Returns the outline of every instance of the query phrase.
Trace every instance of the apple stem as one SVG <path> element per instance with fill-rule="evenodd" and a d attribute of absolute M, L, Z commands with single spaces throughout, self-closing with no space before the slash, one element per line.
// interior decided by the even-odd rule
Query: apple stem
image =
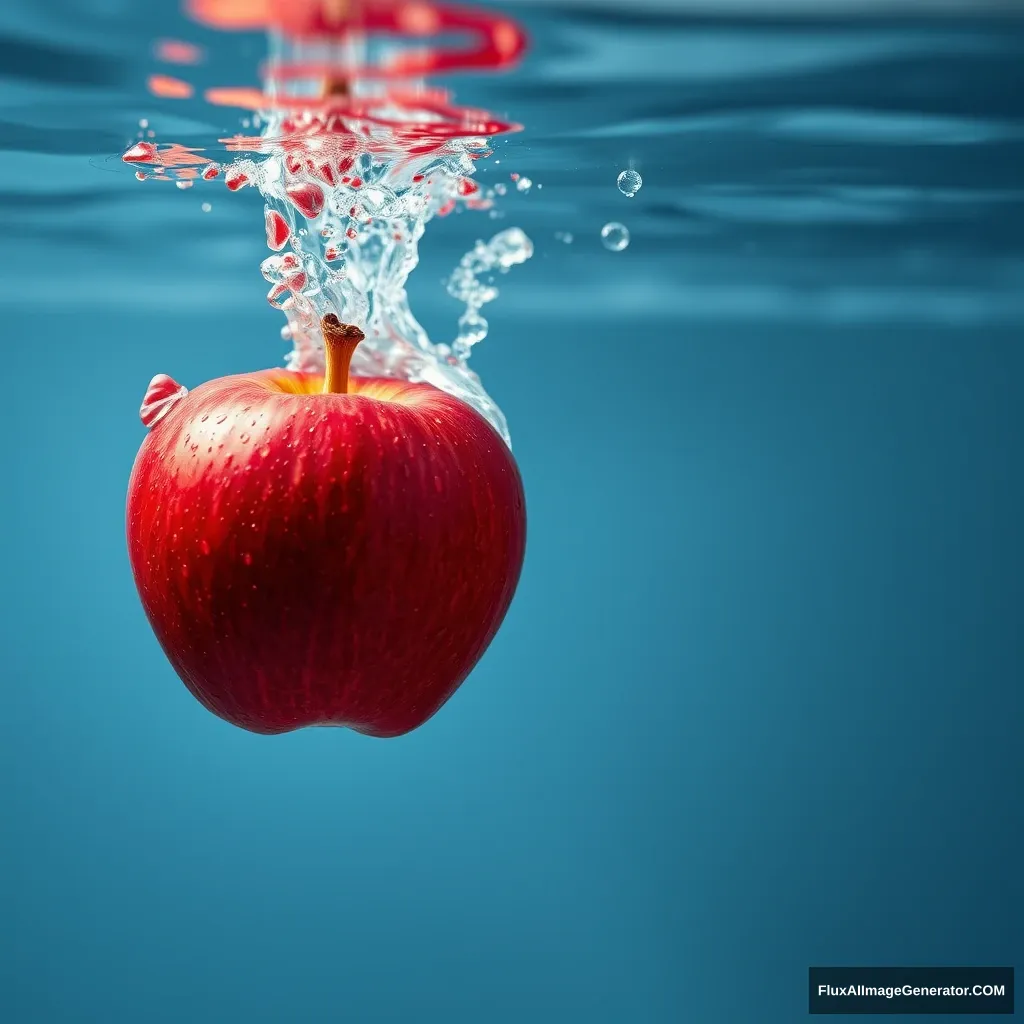
<path fill-rule="evenodd" d="M 358 344 L 364 339 L 365 335 L 357 326 L 341 323 L 337 315 L 332 312 L 322 317 L 321 324 L 324 342 L 325 368 L 323 393 L 347 394 L 349 389 L 349 370 L 351 359 Z"/>

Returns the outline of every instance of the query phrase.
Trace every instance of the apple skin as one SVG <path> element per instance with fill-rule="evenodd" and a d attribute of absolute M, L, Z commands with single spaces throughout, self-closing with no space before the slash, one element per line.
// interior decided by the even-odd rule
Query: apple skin
<path fill-rule="evenodd" d="M 337 725 L 381 738 L 405 734 L 431 718 L 461 684 L 493 639 L 513 598 L 525 552 L 526 515 L 522 481 L 510 451 L 490 425 L 468 405 L 428 384 L 353 377 L 348 394 L 321 393 L 320 375 L 271 370 L 213 380 L 178 398 L 149 432 L 134 463 L 127 501 L 127 537 L 131 567 L 146 615 L 170 663 L 195 697 L 219 717 L 255 733 L 274 734 L 314 725 Z"/>

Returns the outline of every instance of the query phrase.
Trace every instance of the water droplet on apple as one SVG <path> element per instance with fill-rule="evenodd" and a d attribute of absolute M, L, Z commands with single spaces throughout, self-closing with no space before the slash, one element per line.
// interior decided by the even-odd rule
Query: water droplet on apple
<path fill-rule="evenodd" d="M 271 451 L 270 447 L 265 445 L 259 449 L 259 453 L 261 457 L 265 458 L 269 456 Z"/>
<path fill-rule="evenodd" d="M 150 429 L 166 416 L 176 403 L 180 401 L 188 392 L 187 388 L 179 384 L 166 374 L 158 374 L 152 378 L 140 408 L 140 418 L 144 426 Z"/>
<path fill-rule="evenodd" d="M 200 548 L 201 552 L 205 555 L 210 555 L 210 546 L 207 540 L 205 538 L 200 541 Z"/>
<path fill-rule="evenodd" d="M 240 434 L 239 440 L 242 444 L 246 444 L 250 440 L 250 436 L 246 431 Z"/>
<path fill-rule="evenodd" d="M 246 565 L 252 565 L 253 561 L 253 557 L 252 557 L 251 553 L 246 552 L 243 556 L 243 560 Z"/>

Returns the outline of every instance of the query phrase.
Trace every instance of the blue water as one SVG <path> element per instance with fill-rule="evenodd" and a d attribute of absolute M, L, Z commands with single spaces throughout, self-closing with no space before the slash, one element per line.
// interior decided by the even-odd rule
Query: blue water
<path fill-rule="evenodd" d="M 170 1 L 56 0 L 12 3 L 0 12 L 0 194 L 5 264 L 0 626 L 0 1019 L 11 1024 L 291 1024 L 405 1022 L 459 1024 L 787 1024 L 804 1019 L 810 964 L 1018 964 L 1022 961 L 1021 681 L 1024 676 L 1024 409 L 1024 24 L 974 4 L 936 16 L 782 18 L 774 5 L 736 16 L 685 13 L 681 4 L 510 3 L 535 40 L 528 61 L 514 75 L 452 79 L 459 100 L 508 114 L 527 130 L 498 144 L 483 181 L 525 173 L 544 188 L 507 196 L 499 208 L 535 240 L 536 256 L 507 278 L 473 363 L 507 416 L 527 489 L 531 533 L 523 581 L 504 628 L 470 680 L 431 723 L 400 741 L 318 729 L 271 739 L 241 733 L 206 713 L 175 678 L 143 620 L 122 541 L 124 489 L 142 431 L 136 412 L 151 375 L 166 371 L 185 384 L 282 361 L 281 316 L 264 303 L 262 209 L 256 194 L 138 184 L 117 158 L 147 117 L 159 140 L 198 143 L 240 130 L 237 112 L 147 96 L 154 38 L 184 38 L 207 48 L 208 63 L 187 73 L 201 85 L 252 84 L 266 41 L 257 33 L 223 35 L 191 25 Z M 469 212 L 431 224 L 412 283 L 413 308 L 437 340 L 454 335 L 458 308 L 441 285 L 462 253 L 496 225 Z M 619 254 L 601 248 L 600 227 L 613 219 L 627 224 L 633 241 Z M 633 160 L 645 183 L 634 200 L 619 195 L 614 179 Z"/>

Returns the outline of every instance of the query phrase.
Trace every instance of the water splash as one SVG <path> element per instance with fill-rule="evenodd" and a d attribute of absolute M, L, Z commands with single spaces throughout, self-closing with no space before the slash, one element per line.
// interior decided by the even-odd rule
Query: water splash
<path fill-rule="evenodd" d="M 433 343 L 410 309 L 405 283 L 419 261 L 418 246 L 429 221 L 460 209 L 491 210 L 496 192 L 484 196 L 474 178 L 477 162 L 490 156 L 489 137 L 518 127 L 494 119 L 484 111 L 451 106 L 448 94 L 407 76 L 410 59 L 425 67 L 422 45 L 415 58 L 405 58 L 401 80 L 393 82 L 396 59 L 392 53 L 381 66 L 353 71 L 352 40 L 335 24 L 326 61 L 324 44 L 276 36 L 263 92 L 223 89 L 206 91 L 214 102 L 229 100 L 255 108 L 260 134 L 223 140 L 230 159 L 217 163 L 200 150 L 138 142 L 123 156 L 127 163 L 149 167 L 142 177 L 175 181 L 184 187 L 221 177 L 230 191 L 253 187 L 262 195 L 269 256 L 261 264 L 270 303 L 283 312 L 287 322 L 281 336 L 293 342 L 287 365 L 295 371 L 316 372 L 324 369 L 320 319 L 329 311 L 362 328 L 367 338 L 356 351 L 351 368 L 358 374 L 427 382 L 468 402 L 509 441 L 505 418 L 467 363 L 473 347 L 486 336 L 487 325 L 479 310 L 499 294 L 492 277 L 530 258 L 534 246 L 519 228 L 511 228 L 473 247 L 453 274 L 448 289 L 466 305 L 453 343 Z M 443 34 L 454 9 L 432 8 L 436 32 Z"/>
<path fill-rule="evenodd" d="M 448 283 L 449 294 L 465 303 L 466 308 L 459 320 L 459 333 L 451 347 L 451 355 L 463 363 L 469 358 L 472 347 L 485 338 L 489 326 L 479 312 L 483 305 L 494 300 L 499 294 L 494 277 L 495 272 L 506 273 L 514 266 L 523 263 L 533 255 L 533 244 L 520 228 L 509 228 L 492 237 L 489 242 L 478 241 L 473 249 L 464 256 Z"/>

